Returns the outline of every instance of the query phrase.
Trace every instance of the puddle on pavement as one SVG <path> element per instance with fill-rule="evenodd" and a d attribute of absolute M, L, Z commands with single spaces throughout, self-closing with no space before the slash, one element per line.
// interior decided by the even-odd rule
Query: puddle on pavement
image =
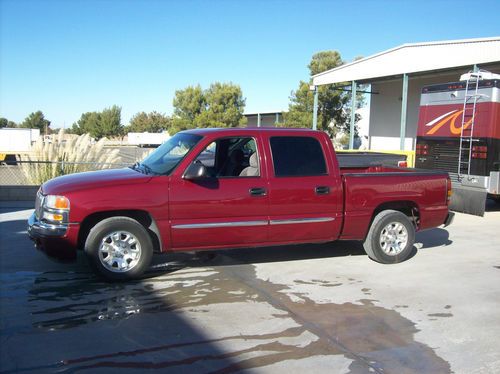
<path fill-rule="evenodd" d="M 450 366 L 429 347 L 415 340 L 416 325 L 395 311 L 376 306 L 373 300 L 366 299 L 344 304 L 316 303 L 304 294 L 296 292 L 288 286 L 257 279 L 254 265 L 234 263 L 230 256 L 219 255 L 212 262 L 200 264 L 188 263 L 191 267 L 178 267 L 157 277 L 126 284 L 103 282 L 88 273 L 46 273 L 37 275 L 28 293 L 30 308 L 32 312 L 32 326 L 38 329 L 53 331 L 112 320 L 123 320 L 142 314 L 177 312 L 207 313 L 207 306 L 218 304 L 258 302 L 270 305 L 280 312 L 273 318 L 293 320 L 298 327 L 287 326 L 283 331 L 254 335 L 236 334 L 213 340 L 195 341 L 174 346 L 176 350 L 208 344 L 225 341 L 234 341 L 233 350 L 221 352 L 219 356 L 201 354 L 196 350 L 187 358 L 150 362 L 147 355 L 155 351 L 156 357 L 173 349 L 173 345 L 160 345 L 135 351 L 108 352 L 98 356 L 69 358 L 59 365 L 81 368 L 179 368 L 199 362 L 231 359 L 233 363 L 220 368 L 215 372 L 224 373 L 267 366 L 287 360 L 295 360 L 317 356 L 342 355 L 351 361 L 349 368 L 352 373 L 365 372 L 392 373 L 450 373 Z M 341 281 L 330 282 L 318 280 L 294 280 L 298 284 L 306 284 L 321 287 L 337 287 L 342 285 Z M 451 317 L 451 313 L 437 313 L 429 316 Z M 240 323 L 251 323 L 251 317 L 247 318 Z M 304 334 L 314 337 L 303 341 Z M 287 339 L 295 338 L 295 345 Z M 248 346 L 239 348 L 243 341 Z M 395 307 L 406 308 L 406 304 Z M 365 295 L 371 290 L 364 289 Z"/>

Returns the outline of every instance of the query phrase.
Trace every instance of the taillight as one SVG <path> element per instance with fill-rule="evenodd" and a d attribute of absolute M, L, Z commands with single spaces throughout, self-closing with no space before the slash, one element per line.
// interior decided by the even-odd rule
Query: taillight
<path fill-rule="evenodd" d="M 398 161 L 398 167 L 407 168 L 408 166 L 406 159 L 405 161 Z"/>
<path fill-rule="evenodd" d="M 448 175 L 447 182 L 447 203 L 448 205 L 450 201 L 452 196 L 452 185 L 450 177 Z"/>
<path fill-rule="evenodd" d="M 428 155 L 428 149 L 430 147 L 426 144 L 417 144 L 416 147 L 416 155 Z"/>
<path fill-rule="evenodd" d="M 487 159 L 487 155 L 488 147 L 486 146 L 473 146 L 472 149 L 472 153 L 471 157 L 474 159 Z"/>

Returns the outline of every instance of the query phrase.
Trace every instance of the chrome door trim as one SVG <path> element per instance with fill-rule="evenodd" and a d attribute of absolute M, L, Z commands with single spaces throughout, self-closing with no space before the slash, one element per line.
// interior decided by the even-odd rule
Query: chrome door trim
<path fill-rule="evenodd" d="M 216 228 L 222 228 L 258 226 L 275 225 L 294 224 L 315 223 L 330 222 L 335 221 L 335 217 L 317 217 L 315 218 L 302 218 L 292 219 L 274 220 L 266 221 L 268 220 L 245 221 L 223 222 L 208 223 L 190 224 L 179 224 L 171 226 L 174 229 L 193 229 Z"/>
<path fill-rule="evenodd" d="M 270 221 L 270 225 L 275 225 L 294 224 L 313 223 L 330 222 L 335 220 L 335 218 L 333 217 L 320 217 L 316 218 L 308 218 L 290 219 L 276 220 L 272 220 Z"/>
<path fill-rule="evenodd" d="M 220 228 L 229 227 L 227 228 L 235 227 L 258 226 L 264 226 L 268 225 L 268 220 L 257 220 L 255 221 L 243 221 L 227 222 L 211 223 L 189 224 L 179 224 L 171 226 L 174 229 L 193 229 L 214 228 Z"/>

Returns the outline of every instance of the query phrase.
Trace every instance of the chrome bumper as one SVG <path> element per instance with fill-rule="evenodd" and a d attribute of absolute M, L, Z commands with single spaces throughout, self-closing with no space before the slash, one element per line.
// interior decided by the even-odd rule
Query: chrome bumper
<path fill-rule="evenodd" d="M 28 218 L 28 229 L 27 229 L 29 236 L 33 239 L 56 237 L 62 237 L 66 235 L 69 226 L 62 224 L 60 225 L 50 224 L 43 222 L 38 221 L 34 213 Z"/>

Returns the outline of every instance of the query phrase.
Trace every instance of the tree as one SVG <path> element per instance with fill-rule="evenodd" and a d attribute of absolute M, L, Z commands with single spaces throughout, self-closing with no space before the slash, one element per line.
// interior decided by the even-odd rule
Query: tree
<path fill-rule="evenodd" d="M 203 90 L 199 85 L 187 87 L 186 89 L 176 91 L 173 102 L 174 110 L 174 115 L 172 121 L 172 133 L 191 128 L 224 127 L 235 127 L 244 124 L 246 120 L 243 115 L 245 101 L 240 87 L 231 83 L 223 83 L 217 82 L 210 85 L 209 89 Z"/>
<path fill-rule="evenodd" d="M 122 134 L 123 127 L 121 123 L 121 108 L 115 105 L 110 108 L 104 109 L 100 114 L 100 120 L 99 127 L 97 133 L 95 137 L 99 139 L 103 137 L 107 137 L 116 136 Z"/>
<path fill-rule="evenodd" d="M 99 139 L 103 137 L 110 137 L 119 135 L 123 132 L 123 127 L 121 123 L 121 108 L 115 105 L 110 108 L 106 108 L 101 112 L 87 112 L 82 114 L 80 119 L 72 126 L 71 132 L 79 135 L 89 133 L 94 138 Z"/>
<path fill-rule="evenodd" d="M 45 119 L 44 115 L 41 110 L 36 112 L 32 112 L 20 125 L 21 128 L 28 128 L 39 129 L 41 133 L 48 133 L 49 131 L 49 127 L 51 122 L 46 119 Z"/>
<path fill-rule="evenodd" d="M 94 128 L 98 126 L 99 121 L 99 117 L 98 112 L 87 112 L 82 114 L 79 120 L 75 123 L 72 126 L 71 132 L 75 134 L 80 135 L 88 133 L 90 134 L 94 132 Z"/>
<path fill-rule="evenodd" d="M 197 121 L 198 127 L 236 127 L 245 123 L 246 118 L 243 117 L 243 113 L 245 105 L 245 99 L 243 98 L 241 88 L 237 85 L 215 82 L 205 92 L 207 106 L 207 110 L 203 112 Z"/>
<path fill-rule="evenodd" d="M 1 119 L 0 117 L 0 128 L 13 128 L 17 127 L 17 124 L 14 122 L 2 117 Z"/>
<path fill-rule="evenodd" d="M 163 130 L 167 130 L 168 131 L 171 125 L 171 118 L 163 114 L 154 111 L 149 113 L 140 112 L 134 115 L 130 121 L 129 126 L 125 127 L 125 132 L 159 132 Z"/>
<path fill-rule="evenodd" d="M 350 122 L 350 93 L 340 90 L 332 85 L 318 86 L 318 129 L 329 132 L 333 136 L 339 130 L 344 131 L 348 130 Z M 308 82 L 300 81 L 298 90 L 292 92 L 290 98 L 289 111 L 284 116 L 286 127 L 311 127 L 313 116 L 313 109 L 314 93 L 309 89 L 312 79 Z M 324 71 L 329 70 L 344 64 L 339 52 L 335 51 L 323 51 L 314 54 L 308 66 L 311 77 Z M 357 107 L 359 108 L 362 104 L 362 94 L 357 94 Z M 345 85 L 340 84 L 337 86 L 346 86 Z"/>

